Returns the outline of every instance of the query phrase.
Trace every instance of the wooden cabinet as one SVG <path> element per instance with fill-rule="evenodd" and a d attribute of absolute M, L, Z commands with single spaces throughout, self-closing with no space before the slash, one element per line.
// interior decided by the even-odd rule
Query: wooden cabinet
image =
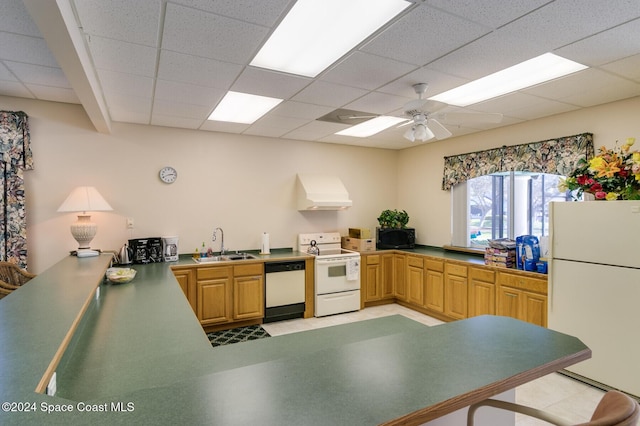
<path fill-rule="evenodd" d="M 407 302 L 420 306 L 424 306 L 424 285 L 425 281 L 424 276 L 424 258 L 421 256 L 411 255 L 407 255 Z"/>
<path fill-rule="evenodd" d="M 365 302 L 379 301 L 382 297 L 382 291 L 380 282 L 381 280 L 381 272 L 380 257 L 379 253 L 374 255 L 363 255 L 361 259 L 361 295 Z"/>
<path fill-rule="evenodd" d="M 386 253 L 381 256 L 381 295 L 383 299 L 393 298 L 395 294 L 395 270 L 394 253 Z"/>
<path fill-rule="evenodd" d="M 468 315 L 468 284 L 467 280 L 468 270 L 468 266 L 447 261 L 445 264 L 444 314 L 449 317 L 455 319 L 465 319 Z"/>
<path fill-rule="evenodd" d="M 254 320 L 261 320 L 264 316 L 264 270 L 263 263 L 244 263 L 236 265 L 207 266 L 191 268 L 191 274 L 195 275 L 193 306 L 197 317 L 203 326 L 214 326 L 241 321 Z M 188 279 L 181 270 L 173 270 L 180 284 Z"/>
<path fill-rule="evenodd" d="M 529 276 L 499 271 L 497 282 L 496 311 L 497 315 L 507 316 L 526 321 L 538 325 L 547 327 L 547 280 Z"/>
<path fill-rule="evenodd" d="M 439 313 L 444 313 L 444 261 L 440 259 L 428 258 L 425 261 L 426 274 L 425 291 L 425 306 L 426 308 Z"/>
<path fill-rule="evenodd" d="M 496 272 L 492 269 L 473 266 L 469 268 L 469 292 L 468 296 L 469 308 L 469 317 L 487 314 L 492 315 L 496 315 L 496 289 L 495 278 Z"/>
<path fill-rule="evenodd" d="M 405 254 L 399 254 L 397 253 L 393 255 L 394 269 L 394 280 L 395 296 L 398 300 L 405 301 L 409 300 L 408 299 L 406 277 L 407 262 L 407 258 Z"/>
<path fill-rule="evenodd" d="M 382 254 L 361 254 L 361 292 L 362 306 L 368 303 L 375 304 L 370 302 L 392 301 L 394 297 L 394 284 L 395 280 L 394 265 L 394 253 L 384 253 Z"/>
<path fill-rule="evenodd" d="M 232 266 L 219 266 L 217 267 L 207 267 L 197 268 L 196 273 L 196 286 L 197 290 L 196 295 L 196 314 L 202 325 L 209 325 L 229 322 L 233 320 L 232 309 Z"/>
<path fill-rule="evenodd" d="M 190 268 L 177 269 L 173 269 L 173 273 L 188 301 L 195 313 L 197 308 L 196 303 L 196 288 L 193 268 L 189 267 Z"/>
<path fill-rule="evenodd" d="M 233 267 L 233 316 L 234 320 L 244 320 L 264 317 L 264 272 L 262 263 L 239 265 Z"/>

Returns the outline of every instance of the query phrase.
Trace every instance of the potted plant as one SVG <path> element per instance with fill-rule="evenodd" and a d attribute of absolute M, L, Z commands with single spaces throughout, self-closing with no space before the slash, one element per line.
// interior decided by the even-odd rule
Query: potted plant
<path fill-rule="evenodd" d="M 404 210 L 400 211 L 396 210 L 384 210 L 377 219 L 379 223 L 381 228 L 405 228 L 409 220 L 409 214 Z"/>

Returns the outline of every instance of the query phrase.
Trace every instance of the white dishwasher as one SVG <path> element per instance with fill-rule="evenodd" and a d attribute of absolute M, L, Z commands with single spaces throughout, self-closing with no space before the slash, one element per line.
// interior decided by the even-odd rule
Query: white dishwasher
<path fill-rule="evenodd" d="M 269 262 L 265 263 L 265 312 L 264 323 L 303 317 L 305 309 L 305 260 L 299 261 L 287 261 Z"/>

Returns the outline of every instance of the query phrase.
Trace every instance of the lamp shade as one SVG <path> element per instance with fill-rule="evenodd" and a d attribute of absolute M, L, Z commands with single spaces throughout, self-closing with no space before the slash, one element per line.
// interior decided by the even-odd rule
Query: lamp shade
<path fill-rule="evenodd" d="M 59 212 L 76 212 L 99 211 L 109 211 L 113 210 L 109 204 L 94 187 L 88 186 L 81 186 L 75 188 L 57 210 Z"/>

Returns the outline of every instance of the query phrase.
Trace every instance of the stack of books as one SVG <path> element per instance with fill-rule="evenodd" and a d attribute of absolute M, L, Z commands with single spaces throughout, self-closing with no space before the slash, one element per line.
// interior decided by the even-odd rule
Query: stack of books
<path fill-rule="evenodd" d="M 486 248 L 484 257 L 486 265 L 508 268 L 516 268 L 516 242 L 513 240 L 504 238 L 506 239 L 489 240 L 489 247 Z"/>

